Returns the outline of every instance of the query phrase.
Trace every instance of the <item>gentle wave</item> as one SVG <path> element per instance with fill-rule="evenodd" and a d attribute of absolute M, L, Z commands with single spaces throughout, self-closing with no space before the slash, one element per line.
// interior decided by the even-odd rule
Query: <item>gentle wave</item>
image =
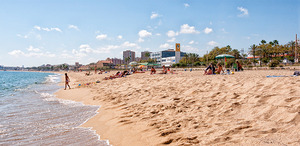
<path fill-rule="evenodd" d="M 11 83 L 2 87 L 0 84 L 0 88 L 9 87 L 5 92 L 1 91 L 0 106 L 0 145 L 101 145 L 105 146 L 109 145 L 109 142 L 100 140 L 100 136 L 96 134 L 96 132 L 90 128 L 78 127 L 81 125 L 92 117 L 96 115 L 99 108 L 99 106 L 88 106 L 81 103 L 57 98 L 53 93 L 62 87 L 56 86 L 60 81 L 60 74 L 26 73 L 13 73 L 9 72 L 1 77 L 0 75 L 0 81 Z M 1 78 L 6 75 L 9 79 Z M 9 82 L 12 77 L 14 82 Z M 37 83 L 43 83 L 41 84 L 35 84 Z"/>
<path fill-rule="evenodd" d="M 56 75 L 50 75 L 47 77 L 46 78 L 45 82 L 43 83 L 58 83 L 60 80 L 60 76 L 62 75 L 58 74 L 54 74 Z"/>

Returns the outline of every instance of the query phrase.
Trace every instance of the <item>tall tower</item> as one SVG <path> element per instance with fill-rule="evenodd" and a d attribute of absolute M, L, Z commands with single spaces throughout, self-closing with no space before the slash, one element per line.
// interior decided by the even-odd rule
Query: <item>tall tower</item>
<path fill-rule="evenodd" d="M 180 59 L 180 43 L 176 43 L 175 46 L 175 63 L 179 63 Z"/>

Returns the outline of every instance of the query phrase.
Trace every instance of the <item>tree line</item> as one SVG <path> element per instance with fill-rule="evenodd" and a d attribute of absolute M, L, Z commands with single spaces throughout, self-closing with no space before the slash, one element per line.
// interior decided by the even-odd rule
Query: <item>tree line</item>
<path fill-rule="evenodd" d="M 220 62 L 224 64 L 224 60 L 217 60 L 215 57 L 222 54 L 227 54 L 231 55 L 235 57 L 234 59 L 227 59 L 227 67 L 229 67 L 237 58 L 243 65 L 252 66 L 256 66 L 257 63 L 262 66 L 263 65 L 269 65 L 270 67 L 274 67 L 279 65 L 285 58 L 289 63 L 294 63 L 295 49 L 295 41 L 291 41 L 286 44 L 282 45 L 283 44 L 279 44 L 279 41 L 275 40 L 268 43 L 264 40 L 263 40 L 258 44 L 254 44 L 249 47 L 247 52 L 241 53 L 240 51 L 236 49 L 232 49 L 230 45 L 228 45 L 224 47 L 214 47 L 209 53 L 204 55 L 203 57 L 199 57 L 199 55 L 195 53 L 188 53 L 181 59 L 179 63 L 175 64 L 173 64 L 173 67 L 199 66 L 208 65 L 208 63 L 215 63 Z M 248 54 L 249 55 L 253 55 L 252 59 L 247 59 Z"/>

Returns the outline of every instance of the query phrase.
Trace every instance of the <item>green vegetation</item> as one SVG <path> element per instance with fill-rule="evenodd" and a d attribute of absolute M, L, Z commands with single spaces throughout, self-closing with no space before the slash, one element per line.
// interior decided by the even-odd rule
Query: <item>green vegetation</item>
<path fill-rule="evenodd" d="M 210 52 L 202 57 L 199 57 L 199 55 L 194 53 L 189 53 L 184 56 L 180 61 L 179 63 L 173 65 L 173 67 L 187 67 L 209 65 L 207 64 L 211 62 L 214 63 L 220 62 L 224 65 L 224 60 L 219 60 L 215 59 L 216 56 L 222 54 L 227 54 L 232 55 L 236 58 L 232 59 L 233 58 L 227 59 L 227 63 L 226 67 L 230 67 L 230 66 L 237 58 L 245 67 L 245 65 L 250 67 L 255 66 L 256 66 L 257 63 L 261 62 L 260 65 L 263 66 L 275 67 L 280 65 L 281 62 L 285 59 L 288 61 L 293 63 L 294 61 L 295 51 L 294 53 L 295 47 L 295 42 L 293 41 L 281 46 L 277 40 L 271 41 L 268 43 L 264 40 L 262 40 L 258 45 L 254 44 L 249 47 L 249 53 L 254 57 L 251 59 L 246 59 L 247 55 L 248 54 L 242 54 L 236 49 L 232 49 L 231 46 L 227 45 L 226 47 L 220 47 L 222 48 L 217 47 L 213 48 Z"/>

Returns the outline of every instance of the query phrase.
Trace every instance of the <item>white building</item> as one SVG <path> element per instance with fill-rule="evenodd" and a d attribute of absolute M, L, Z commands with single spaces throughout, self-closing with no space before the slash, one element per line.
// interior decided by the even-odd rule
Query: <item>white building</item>
<path fill-rule="evenodd" d="M 161 65 L 165 65 L 166 67 L 171 66 L 176 63 L 175 60 L 175 56 L 171 57 L 169 57 L 163 58 L 161 60 Z"/>
<path fill-rule="evenodd" d="M 160 64 L 162 65 L 167 63 L 168 65 L 167 61 L 168 62 L 170 63 L 171 59 L 173 61 L 171 58 L 173 58 L 171 57 L 175 58 L 175 50 L 174 49 L 170 49 L 166 50 L 157 52 L 154 52 L 150 53 L 150 58 L 152 59 L 156 59 L 157 62 L 155 63 Z M 180 58 L 185 57 L 183 56 L 187 53 L 183 52 L 180 52 Z M 175 63 L 175 59 L 174 59 L 174 63 L 171 64 L 174 64 Z"/>

